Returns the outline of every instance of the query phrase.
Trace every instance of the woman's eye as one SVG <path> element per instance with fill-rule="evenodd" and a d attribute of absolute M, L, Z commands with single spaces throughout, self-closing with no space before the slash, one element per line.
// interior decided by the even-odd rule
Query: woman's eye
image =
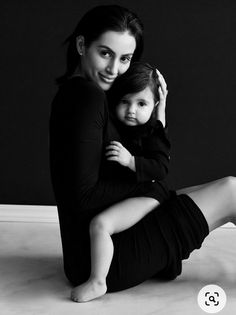
<path fill-rule="evenodd" d="M 121 102 L 121 104 L 128 104 L 128 100 L 124 99 L 122 99 Z"/>
<path fill-rule="evenodd" d="M 104 57 L 110 57 L 111 55 L 112 54 L 108 51 L 101 51 L 100 54 Z"/>
<path fill-rule="evenodd" d="M 125 63 L 130 63 L 131 61 L 131 57 L 122 57 L 121 60 L 122 63 L 127 64 Z"/>

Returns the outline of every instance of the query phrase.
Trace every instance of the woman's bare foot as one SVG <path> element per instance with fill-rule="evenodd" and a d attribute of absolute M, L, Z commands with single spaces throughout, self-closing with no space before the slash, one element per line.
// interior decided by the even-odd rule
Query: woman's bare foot
<path fill-rule="evenodd" d="M 88 280 L 88 281 L 74 288 L 71 292 L 71 299 L 75 302 L 87 302 L 91 300 L 95 299 L 105 294 L 107 290 L 106 281 Z"/>

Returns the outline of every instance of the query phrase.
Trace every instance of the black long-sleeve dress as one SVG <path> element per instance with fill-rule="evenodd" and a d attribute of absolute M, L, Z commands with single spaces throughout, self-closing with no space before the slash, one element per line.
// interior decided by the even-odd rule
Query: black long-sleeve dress
<path fill-rule="evenodd" d="M 170 190 L 167 178 L 169 172 L 170 162 L 170 143 L 168 135 L 168 128 L 164 128 L 160 120 L 156 120 L 156 118 L 152 116 L 145 124 L 136 126 L 127 126 L 118 120 L 114 114 L 110 110 L 110 124 L 116 127 L 116 132 L 118 131 L 123 146 L 134 156 L 135 162 L 135 172 L 126 167 L 120 165 L 119 163 L 110 161 L 103 163 L 104 167 L 102 173 L 107 175 L 107 178 L 115 178 L 115 182 L 119 178 L 123 178 L 126 182 L 130 181 L 134 183 L 148 182 L 157 183 L 152 186 L 152 190 L 148 191 L 144 196 L 155 198 L 161 203 L 175 193 L 173 190 Z"/>
<path fill-rule="evenodd" d="M 90 272 L 90 250 L 89 225 L 91 218 L 109 206 L 126 198 L 138 196 L 156 196 L 158 182 L 150 180 L 136 182 L 131 179 L 120 176 L 111 179 L 104 170 L 103 160 L 105 147 L 111 140 L 121 141 L 120 136 L 110 118 L 105 93 L 93 83 L 81 77 L 77 76 L 70 79 L 60 87 L 52 103 L 50 122 L 50 165 L 52 182 L 58 210 L 63 252 L 65 274 L 74 285 L 78 285 L 88 279 Z M 189 256 L 192 250 L 200 247 L 203 240 L 209 232 L 206 220 L 197 205 L 186 195 L 168 195 L 168 189 L 164 189 L 162 204 L 129 229 L 112 236 L 114 247 L 114 255 L 107 278 L 108 292 L 125 289 L 136 285 L 154 276 L 172 279 L 181 273 L 181 261 Z M 110 165 L 113 172 L 115 166 Z"/>

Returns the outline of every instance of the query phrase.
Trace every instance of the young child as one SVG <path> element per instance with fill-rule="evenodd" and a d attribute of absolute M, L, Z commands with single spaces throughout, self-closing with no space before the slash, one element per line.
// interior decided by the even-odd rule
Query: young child
<path fill-rule="evenodd" d="M 168 172 L 169 163 L 170 145 L 166 132 L 165 125 L 165 104 L 159 104 L 163 98 L 161 86 L 157 70 L 147 64 L 141 63 L 133 63 L 127 71 L 121 76 L 117 78 L 109 92 L 109 106 L 112 106 L 112 119 L 120 134 L 123 144 L 117 141 L 113 141 L 107 146 L 106 155 L 107 160 L 118 163 L 123 169 L 126 172 L 137 181 L 150 181 L 150 191 L 149 193 L 139 197 L 130 198 L 113 205 L 92 219 L 90 226 L 91 252 L 91 275 L 87 282 L 73 289 L 71 295 L 72 300 L 79 302 L 86 302 L 106 294 L 106 279 L 113 256 L 113 244 L 111 235 L 125 230 L 137 223 L 143 217 L 155 208 L 165 199 L 169 197 L 169 190 L 164 180 Z M 158 106 L 164 106 L 159 109 Z"/>

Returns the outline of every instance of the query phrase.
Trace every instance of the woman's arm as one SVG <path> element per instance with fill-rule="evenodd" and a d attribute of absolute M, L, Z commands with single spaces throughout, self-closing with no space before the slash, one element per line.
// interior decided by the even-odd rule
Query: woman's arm
<path fill-rule="evenodd" d="M 156 71 L 160 85 L 158 90 L 159 92 L 159 102 L 156 109 L 156 118 L 161 121 L 164 128 L 166 127 L 166 101 L 168 93 L 167 86 L 167 85 L 164 78 L 160 72 L 156 69 Z"/>
<path fill-rule="evenodd" d="M 165 129 L 166 126 L 166 116 L 165 112 L 166 106 L 165 104 L 160 104 L 160 102 L 157 106 L 156 111 L 156 119 L 160 121 Z"/>

